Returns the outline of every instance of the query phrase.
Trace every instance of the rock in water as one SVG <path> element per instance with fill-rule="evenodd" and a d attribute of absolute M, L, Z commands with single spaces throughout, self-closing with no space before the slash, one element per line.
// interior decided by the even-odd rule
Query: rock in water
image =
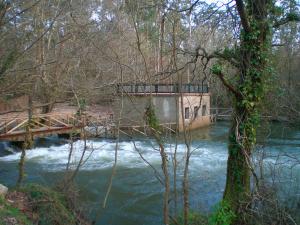
<path fill-rule="evenodd" d="M 0 196 L 5 196 L 7 194 L 8 190 L 9 189 L 5 186 L 1 184 L 0 185 Z"/>

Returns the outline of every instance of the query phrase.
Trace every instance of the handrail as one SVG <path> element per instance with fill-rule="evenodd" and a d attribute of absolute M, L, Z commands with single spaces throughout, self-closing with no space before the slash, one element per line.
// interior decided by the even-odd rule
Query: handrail
<path fill-rule="evenodd" d="M 117 84 L 116 87 L 117 93 L 125 92 L 128 93 L 141 93 L 139 94 L 146 93 L 208 93 L 209 91 L 208 85 L 196 84 L 181 84 L 183 85 L 175 84 L 147 84 L 141 83 L 131 84 L 125 83 L 127 84 Z"/>
<path fill-rule="evenodd" d="M 112 119 L 108 118 L 98 118 L 94 116 L 87 113 L 77 117 L 75 113 L 57 113 L 53 113 L 43 114 L 38 114 L 32 115 L 32 122 L 38 125 L 38 129 L 34 129 L 32 130 L 37 130 L 43 128 L 43 127 L 48 129 L 57 128 L 64 128 L 78 126 L 78 125 L 83 126 L 90 124 L 96 125 L 99 124 L 106 124 Z M 24 125 L 28 120 L 28 116 L 22 115 L 17 116 L 13 116 L 13 118 L 6 117 L 4 118 L 0 118 L 1 125 L 0 130 L 0 136 L 6 134 L 10 134 L 20 129 L 24 132 Z M 37 121 L 35 120 L 41 120 L 44 122 Z"/>

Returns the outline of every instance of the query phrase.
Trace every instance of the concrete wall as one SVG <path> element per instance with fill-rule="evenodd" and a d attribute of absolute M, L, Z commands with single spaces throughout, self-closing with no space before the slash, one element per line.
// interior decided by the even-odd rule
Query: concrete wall
<path fill-rule="evenodd" d="M 179 131 L 183 131 L 184 129 L 184 125 L 186 126 L 187 130 L 190 130 L 209 125 L 211 123 L 210 116 L 210 94 L 184 94 L 183 97 L 183 108 L 182 110 L 181 97 L 178 98 L 178 106 L 179 118 L 178 116 Z M 187 107 L 189 114 L 188 118 L 185 118 L 185 111 Z M 198 107 L 198 111 L 196 114 L 195 111 L 195 107 Z M 182 119 L 182 111 L 183 113 L 184 119 Z"/>
<path fill-rule="evenodd" d="M 153 97 L 153 104 L 155 107 L 155 111 L 156 115 L 161 123 L 176 123 L 176 117 L 177 113 L 176 108 L 177 108 L 176 104 L 177 98 L 175 95 L 171 95 L 167 96 L 157 96 Z"/>
<path fill-rule="evenodd" d="M 145 123 L 144 118 L 145 110 L 150 104 L 151 99 L 149 95 L 130 95 L 123 97 L 123 107 L 122 114 L 120 118 L 121 122 L 121 126 L 125 127 L 128 126 L 143 126 Z M 157 95 L 152 97 L 152 102 L 155 107 L 155 111 L 156 115 L 161 123 L 176 123 L 176 95 Z M 122 106 L 122 102 L 120 97 L 117 97 L 113 103 L 112 110 L 113 108 L 114 117 L 115 121 L 118 121 L 120 113 Z"/>
<path fill-rule="evenodd" d="M 211 123 L 210 118 L 210 94 L 194 94 L 190 93 L 183 95 L 183 114 L 185 114 L 185 109 L 188 108 L 189 113 L 189 117 L 182 120 L 181 99 L 180 95 L 176 94 L 173 95 L 167 94 L 156 95 L 152 96 L 152 102 L 155 107 L 155 113 L 158 118 L 160 123 L 177 123 L 179 126 L 179 131 L 183 131 L 183 123 L 189 131 L 190 130 L 209 125 Z M 144 126 L 145 124 L 144 118 L 145 110 L 150 104 L 151 99 L 149 95 L 140 94 L 142 95 L 129 95 L 123 97 L 123 109 L 122 114 L 120 119 L 122 127 L 133 126 Z M 112 109 L 114 113 L 114 117 L 115 121 L 118 121 L 120 112 L 122 105 L 120 97 L 115 99 Z M 199 107 L 197 115 L 195 115 L 195 107 Z"/>

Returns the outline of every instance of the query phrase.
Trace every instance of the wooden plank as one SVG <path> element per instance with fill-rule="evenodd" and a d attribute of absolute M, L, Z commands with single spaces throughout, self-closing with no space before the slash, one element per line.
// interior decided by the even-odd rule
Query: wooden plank
<path fill-rule="evenodd" d="M 37 124 L 42 126 L 43 127 L 48 127 L 49 129 L 49 126 L 45 124 L 39 122 L 35 120 L 32 120 L 33 122 Z"/>
<path fill-rule="evenodd" d="M 16 122 L 17 119 L 14 119 L 8 123 L 7 122 L 3 128 L 0 129 L 3 129 L 13 123 Z"/>
<path fill-rule="evenodd" d="M 51 116 L 51 120 L 53 120 L 67 127 L 71 126 L 70 125 L 58 120 L 59 119 L 56 119 L 52 117 Z"/>
<path fill-rule="evenodd" d="M 25 120 L 15 127 L 7 132 L 5 133 L 9 134 L 16 130 L 17 129 L 22 126 L 29 121 L 28 120 L 27 118 L 26 120 Z"/>
<path fill-rule="evenodd" d="M 137 132 L 145 136 L 148 136 L 146 134 L 133 127 L 132 129 Z"/>
<path fill-rule="evenodd" d="M 167 129 L 171 131 L 174 133 L 176 133 L 176 131 L 169 127 L 163 124 L 162 125 L 160 125 L 166 129 Z"/>
<path fill-rule="evenodd" d="M 2 122 L 0 124 L 0 128 L 6 124 L 6 121 Z"/>
<path fill-rule="evenodd" d="M 49 122 L 49 126 L 51 127 L 51 118 L 49 117 L 50 118 L 46 117 L 43 117 L 38 119 L 42 119 Z"/>
<path fill-rule="evenodd" d="M 129 137 L 133 137 L 124 131 L 120 129 L 119 130 L 120 132 L 128 136 Z"/>

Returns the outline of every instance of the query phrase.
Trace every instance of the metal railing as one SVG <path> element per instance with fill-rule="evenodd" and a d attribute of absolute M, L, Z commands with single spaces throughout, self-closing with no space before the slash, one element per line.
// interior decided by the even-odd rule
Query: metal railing
<path fill-rule="evenodd" d="M 142 94 L 143 93 L 208 93 L 209 89 L 207 85 L 197 84 L 181 84 L 183 85 L 175 84 L 151 84 L 153 85 L 145 84 L 119 84 L 115 87 L 117 88 L 117 93 L 121 93 L 121 92 Z"/>

